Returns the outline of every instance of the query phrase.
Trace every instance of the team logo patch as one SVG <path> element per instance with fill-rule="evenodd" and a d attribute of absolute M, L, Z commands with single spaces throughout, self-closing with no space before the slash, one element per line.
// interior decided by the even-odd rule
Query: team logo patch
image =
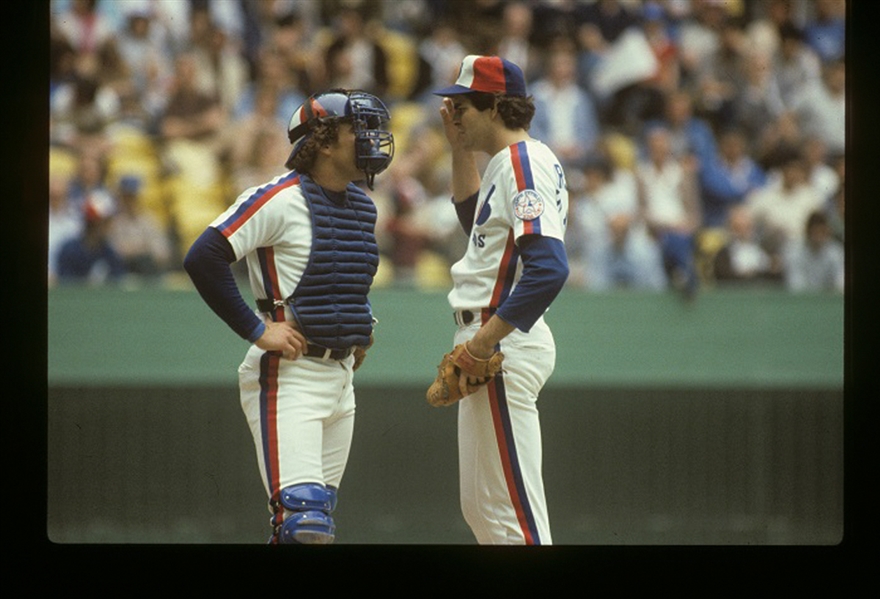
<path fill-rule="evenodd" d="M 521 220 L 528 221 L 534 220 L 543 214 L 545 205 L 543 200 L 534 190 L 528 189 L 519 193 L 513 200 L 515 216 Z"/>

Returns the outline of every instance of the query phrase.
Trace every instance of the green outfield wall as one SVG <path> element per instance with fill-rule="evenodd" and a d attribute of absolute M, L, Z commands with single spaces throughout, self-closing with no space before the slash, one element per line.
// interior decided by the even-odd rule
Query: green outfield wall
<path fill-rule="evenodd" d="M 545 317 L 557 337 L 558 357 L 552 384 L 575 386 L 696 386 L 714 388 L 839 388 L 843 382 L 844 300 L 840 295 L 791 295 L 776 291 L 707 291 L 693 304 L 684 304 L 672 295 L 626 293 L 602 295 L 565 291 Z M 177 384 L 235 385 L 237 366 L 246 351 L 246 343 L 231 333 L 191 290 L 58 289 L 50 292 L 48 304 L 48 380 L 50 385 Z M 362 384 L 423 384 L 433 377 L 438 359 L 450 346 L 455 326 L 444 294 L 379 290 L 371 294 L 377 324 L 374 347 L 357 380 Z"/>
<path fill-rule="evenodd" d="M 547 316 L 558 343 L 557 369 L 539 401 L 545 440 L 544 469 L 555 542 L 573 545 L 664 544 L 835 545 L 843 533 L 844 302 L 840 296 L 795 296 L 773 291 L 706 291 L 690 306 L 669 295 L 563 293 Z M 269 520 L 252 443 L 238 405 L 235 371 L 247 345 L 227 330 L 190 289 L 52 289 L 48 297 L 47 536 L 55 543 L 265 543 Z M 458 509 L 455 445 L 455 408 L 432 409 L 424 401 L 424 391 L 454 332 L 444 293 L 379 290 L 371 296 L 378 319 L 376 343 L 358 376 L 358 413 L 352 453 L 336 514 L 340 544 L 472 544 Z"/>

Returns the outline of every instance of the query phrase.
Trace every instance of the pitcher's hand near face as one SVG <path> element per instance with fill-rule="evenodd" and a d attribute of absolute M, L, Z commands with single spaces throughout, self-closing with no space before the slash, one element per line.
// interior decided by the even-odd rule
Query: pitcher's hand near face
<path fill-rule="evenodd" d="M 455 104 L 452 98 L 447 97 L 442 100 L 441 108 L 439 109 L 446 137 L 450 145 L 454 149 L 461 149 L 461 132 L 457 124 L 457 117 Z"/>

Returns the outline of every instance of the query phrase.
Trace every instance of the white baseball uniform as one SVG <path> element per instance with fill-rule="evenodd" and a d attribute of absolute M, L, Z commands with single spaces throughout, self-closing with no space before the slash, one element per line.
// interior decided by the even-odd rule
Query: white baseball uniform
<path fill-rule="evenodd" d="M 277 500 L 278 491 L 295 483 L 314 482 L 338 488 L 348 458 L 354 422 L 355 398 L 352 383 L 354 358 L 350 356 L 342 360 L 302 357 L 296 360 L 282 359 L 279 353 L 262 351 L 254 345 L 249 350 L 239 368 L 241 404 L 253 436 L 264 486 L 271 500 Z M 312 235 L 309 209 L 301 188 L 299 175 L 293 172 L 274 179 L 262 187 L 247 190 L 211 224 L 226 237 L 238 258 L 246 258 L 251 288 L 255 297 L 278 300 L 286 298 L 295 290 L 307 265 L 312 245 Z M 294 321 L 289 306 L 284 306 L 284 319 Z"/>
<path fill-rule="evenodd" d="M 498 349 L 504 353 L 503 373 L 485 387 L 460 401 L 458 414 L 461 498 L 464 516 L 480 544 L 552 544 L 542 476 L 542 448 L 540 424 L 536 403 L 540 390 L 554 369 L 556 352 L 553 335 L 541 316 L 527 332 L 516 329 L 502 340 Z M 492 157 L 482 177 L 469 244 L 465 254 L 451 269 L 454 286 L 448 297 L 459 325 L 453 342 L 457 345 L 470 339 L 515 290 L 523 269 L 518 243 L 523 235 L 542 235 L 563 241 L 568 207 L 568 196 L 563 170 L 553 152 L 541 142 L 530 139 L 511 146 Z"/>

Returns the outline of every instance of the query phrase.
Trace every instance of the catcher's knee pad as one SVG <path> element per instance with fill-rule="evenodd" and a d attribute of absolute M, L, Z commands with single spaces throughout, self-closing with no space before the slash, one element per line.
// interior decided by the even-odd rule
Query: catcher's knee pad
<path fill-rule="evenodd" d="M 290 513 L 286 514 L 279 532 L 279 542 L 283 544 L 331 544 L 335 538 L 335 524 L 330 514 L 336 506 L 336 490 L 314 482 L 289 486 L 281 490 L 280 502 L 284 509 Z"/>

